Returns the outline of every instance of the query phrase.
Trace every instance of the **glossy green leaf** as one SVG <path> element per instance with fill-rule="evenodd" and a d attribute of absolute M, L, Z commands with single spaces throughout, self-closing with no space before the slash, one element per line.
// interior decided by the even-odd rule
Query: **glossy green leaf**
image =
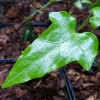
<path fill-rule="evenodd" d="M 26 82 L 32 79 L 41 77 L 47 73 L 48 73 L 56 69 L 61 68 L 61 67 L 74 61 L 77 61 L 85 70 L 89 70 L 91 67 L 96 55 L 97 55 L 98 49 L 98 41 L 94 34 L 93 34 L 90 32 L 85 32 L 81 34 L 77 33 L 76 30 L 76 19 L 66 12 L 64 11 L 60 11 L 62 12 L 51 12 L 49 15 L 49 17 L 52 22 L 51 26 L 44 32 L 29 46 L 25 49 L 22 54 L 18 59 L 16 63 L 9 74 L 6 80 L 2 86 L 2 88 L 4 88 L 17 84 L 21 83 Z"/>
<path fill-rule="evenodd" d="M 90 22 L 93 28 L 95 29 L 99 27 L 100 25 L 100 7 L 96 7 L 92 9 L 92 11 L 93 17 L 90 18 Z"/>

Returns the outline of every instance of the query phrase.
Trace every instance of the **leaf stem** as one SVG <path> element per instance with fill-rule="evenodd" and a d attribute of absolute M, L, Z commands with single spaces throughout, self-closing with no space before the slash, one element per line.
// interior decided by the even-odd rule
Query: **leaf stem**
<path fill-rule="evenodd" d="M 35 8 L 36 0 L 33 0 L 32 10 L 33 9 Z"/>
<path fill-rule="evenodd" d="M 66 11 L 69 12 L 68 0 L 64 0 L 66 5 Z"/>
<path fill-rule="evenodd" d="M 78 29 L 77 31 L 79 31 L 85 27 L 89 22 L 90 16 L 91 18 L 91 13 L 82 24 Z"/>
<path fill-rule="evenodd" d="M 31 20 L 35 15 L 39 13 L 44 9 L 53 3 L 54 3 L 54 0 L 50 0 L 47 4 L 44 5 L 41 9 L 37 10 L 28 16 L 21 24 L 18 29 L 19 30 L 26 22 Z"/>

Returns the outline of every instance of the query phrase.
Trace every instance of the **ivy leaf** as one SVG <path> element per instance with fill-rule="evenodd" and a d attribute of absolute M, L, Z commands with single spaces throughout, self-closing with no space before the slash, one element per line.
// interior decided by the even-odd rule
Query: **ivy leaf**
<path fill-rule="evenodd" d="M 89 0 L 77 0 L 74 4 L 78 9 L 82 10 L 83 9 L 83 5 L 81 4 L 89 4 L 93 3 Z"/>
<path fill-rule="evenodd" d="M 90 8 L 99 7 L 100 7 L 100 0 L 97 0 L 89 6 Z"/>
<path fill-rule="evenodd" d="M 85 32 L 81 34 L 77 33 L 76 30 L 76 19 L 66 12 L 64 11 L 60 11 L 62 12 L 51 12 L 49 15 L 51 21 L 53 22 L 49 28 L 44 32 L 30 45 L 29 45 L 18 59 L 16 63 L 9 74 L 6 80 L 2 86 L 2 88 L 5 88 L 17 84 L 29 81 L 29 80 L 41 77 L 47 73 L 48 73 L 56 69 L 61 68 L 61 67 L 74 61 L 77 61 L 85 70 L 89 70 L 91 67 L 96 55 L 97 55 L 98 49 L 98 41 L 94 34 L 93 34 L 90 32 Z"/>
<path fill-rule="evenodd" d="M 81 10 L 83 9 L 83 6 L 81 1 L 79 0 L 78 0 L 74 3 L 75 7 L 76 7 Z"/>
<path fill-rule="evenodd" d="M 89 0 L 82 0 L 82 3 L 90 4 L 93 3 Z"/>
<path fill-rule="evenodd" d="M 93 17 L 90 18 L 90 22 L 93 28 L 95 29 L 99 27 L 100 25 L 100 7 L 96 7 L 92 9 L 92 11 Z"/>

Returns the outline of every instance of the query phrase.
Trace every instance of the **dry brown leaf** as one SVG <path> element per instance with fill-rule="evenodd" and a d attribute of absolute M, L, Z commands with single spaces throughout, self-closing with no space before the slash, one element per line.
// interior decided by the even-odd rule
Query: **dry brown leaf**
<path fill-rule="evenodd" d="M 1 86 L 4 80 L 4 77 L 0 71 L 0 86 Z"/>
<path fill-rule="evenodd" d="M 0 44 L 5 44 L 7 41 L 8 40 L 8 36 L 6 35 L 0 35 Z"/>
<path fill-rule="evenodd" d="M 55 78 L 58 76 L 57 73 L 51 73 L 51 76 Z"/>
<path fill-rule="evenodd" d="M 94 86 L 94 84 L 90 83 L 84 83 L 81 85 L 85 88 L 92 86 Z"/>
<path fill-rule="evenodd" d="M 97 99 L 97 94 L 95 94 L 91 96 L 86 99 L 87 100 L 97 100 L 96 97 Z"/>
<path fill-rule="evenodd" d="M 62 100 L 62 98 L 57 96 L 53 96 L 53 100 Z"/>
<path fill-rule="evenodd" d="M 0 71 L 0 87 L 4 81 L 4 73 L 5 73 L 9 70 L 6 69 L 2 71 Z"/>
<path fill-rule="evenodd" d="M 57 93 L 61 96 L 65 96 L 65 94 L 63 90 L 61 90 Z"/>
<path fill-rule="evenodd" d="M 39 9 L 39 8 L 43 8 L 42 7 L 41 3 L 37 3 L 36 2 L 35 7 Z"/>
<path fill-rule="evenodd" d="M 64 88 L 65 86 L 65 81 L 64 80 L 60 80 L 59 88 Z"/>
<path fill-rule="evenodd" d="M 100 73 L 99 71 L 96 75 L 96 77 L 99 83 L 100 81 Z"/>
<path fill-rule="evenodd" d="M 76 71 L 72 69 L 73 70 L 69 70 L 67 74 L 67 77 L 74 82 L 72 83 L 75 84 L 80 78 L 80 74 Z"/>
<path fill-rule="evenodd" d="M 18 16 L 21 9 L 23 5 L 21 3 L 20 5 L 16 5 L 10 8 L 6 14 L 5 17 L 10 18 L 14 18 Z"/>
<path fill-rule="evenodd" d="M 91 76 L 90 79 L 91 82 L 97 82 L 98 81 L 97 77 L 93 76 Z"/>

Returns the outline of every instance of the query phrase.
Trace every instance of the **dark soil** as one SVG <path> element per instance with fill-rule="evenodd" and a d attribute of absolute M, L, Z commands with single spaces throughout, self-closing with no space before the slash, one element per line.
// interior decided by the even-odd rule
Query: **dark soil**
<path fill-rule="evenodd" d="M 3 6 L 4 6 L 2 15 L 0 17 L 0 22 L 18 22 L 12 26 L 8 26 L 0 28 L 0 58 L 13 58 L 17 59 L 21 53 L 30 43 L 30 41 L 28 41 L 24 42 L 21 37 L 25 26 L 21 27 L 20 31 L 16 31 L 16 30 L 22 21 L 29 15 L 31 11 L 34 11 L 34 9 L 38 9 L 42 7 L 46 0 L 38 0 L 38 1 L 32 9 L 32 7 L 31 0 L 25 0 L 29 2 L 26 3 L 28 4 L 24 4 L 24 0 L 22 0 L 23 2 L 23 3 L 19 0 L 16 0 L 20 2 L 21 3 L 14 4 L 3 2 Z M 59 71 L 57 70 L 51 73 L 52 74 L 47 75 L 40 79 L 36 79 L 28 82 L 5 89 L 0 89 L 0 100 L 66 100 L 68 96 L 67 92 L 65 89 L 65 85 L 64 80 L 61 80 L 59 76 Z M 71 82 L 74 89 L 77 100 L 100 100 L 100 66 L 94 67 L 88 72 L 84 71 L 81 67 L 80 65 L 75 62 L 66 66 L 66 75 L 69 79 Z M 73 2 L 76 0 L 69 0 L 68 5 L 66 8 L 66 4 L 63 0 L 63 2 L 53 4 L 47 8 L 43 10 L 43 12 L 44 13 L 38 14 L 31 20 L 34 22 L 40 22 L 49 23 L 48 17 L 48 13 L 52 11 L 55 11 L 68 10 L 72 13 L 73 17 L 74 15 L 78 21 L 78 28 L 87 17 L 89 13 L 89 8 L 85 5 L 83 10 L 78 10 L 78 9 L 74 7 Z M 14 64 L 0 64 L 0 86 L 3 83 L 13 65 Z M 100 41 L 100 29 L 94 30 L 92 28 L 89 23 L 85 28 L 80 31 L 80 32 L 89 31 L 93 32 L 98 38 Z M 39 36 L 46 28 L 47 27 L 42 27 L 38 26 L 40 27 L 33 27 L 34 33 L 34 35 Z M 97 59 L 100 64 L 100 55 L 99 53 Z"/>

